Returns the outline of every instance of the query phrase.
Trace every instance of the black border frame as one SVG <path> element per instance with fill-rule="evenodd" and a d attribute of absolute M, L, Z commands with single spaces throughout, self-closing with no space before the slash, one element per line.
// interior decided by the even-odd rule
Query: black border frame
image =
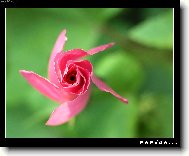
<path fill-rule="evenodd" d="M 182 50 L 180 46 L 181 42 L 180 37 L 181 31 L 179 23 L 181 23 L 181 16 L 177 15 L 182 12 L 180 12 L 180 7 L 174 7 L 174 4 L 169 1 L 164 1 L 164 6 L 174 8 L 174 67 L 174 96 L 174 112 L 174 138 L 5 138 L 5 105 L 1 105 L 0 112 L 1 117 L 0 118 L 1 127 L 0 132 L 0 146 L 9 147 L 173 147 L 180 148 L 182 147 L 181 132 L 181 106 L 182 102 L 180 98 L 182 94 L 180 93 L 181 87 L 181 83 L 180 79 L 181 71 L 181 64 L 180 64 L 182 56 L 181 55 Z M 45 4 L 44 3 L 34 3 L 37 1 L 28 2 L 28 4 L 22 0 L 15 0 L 14 3 L 8 4 L 9 3 L 4 3 L 0 11 L 1 26 L 1 35 L 2 51 L 5 51 L 5 45 L 3 41 L 5 37 L 3 34 L 5 34 L 4 29 L 5 31 L 5 25 L 3 24 L 5 20 L 5 11 L 4 7 L 29 7 L 27 6 L 33 7 L 49 6 L 53 7 L 54 5 L 51 0 L 47 0 Z M 161 3 L 157 4 L 155 2 L 152 6 L 152 0 L 146 7 L 153 6 L 157 7 L 161 6 Z M 3 60 L 1 67 L 4 67 L 5 64 Z M 1 83 L 5 78 L 1 75 L 2 79 Z M 57 6 L 60 4 L 58 3 L 55 5 Z M 140 5 L 141 3 L 136 4 Z M 1 70 L 5 69 L 2 68 Z M 4 101 L 1 102 L 4 103 Z"/>

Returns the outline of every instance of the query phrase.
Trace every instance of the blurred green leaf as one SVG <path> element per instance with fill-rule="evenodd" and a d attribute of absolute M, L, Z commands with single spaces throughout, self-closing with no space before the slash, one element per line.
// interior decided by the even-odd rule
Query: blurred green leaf
<path fill-rule="evenodd" d="M 115 16 L 123 10 L 123 8 L 95 8 L 91 9 L 85 8 L 84 10 L 86 14 L 86 15 L 91 16 L 89 17 L 95 19 L 95 22 L 104 22 L 110 19 L 111 18 L 115 17 Z"/>
<path fill-rule="evenodd" d="M 40 122 L 42 123 L 35 125 L 35 127 L 31 127 L 27 128 L 25 124 L 25 120 L 31 116 L 32 116 L 32 114 L 30 110 L 26 107 L 25 108 L 24 102 L 19 105 L 13 108 L 15 109 L 7 109 L 6 118 L 6 137 L 9 138 L 36 138 L 34 137 L 42 138 L 57 137 L 57 132 L 44 124 L 44 123 Z M 27 123 L 28 125 L 31 123 Z M 21 106 L 23 107 L 20 107 Z"/>
<path fill-rule="evenodd" d="M 167 138 L 165 137 L 172 138 L 173 136 L 173 96 L 160 96 L 159 98 L 160 100 L 158 109 L 158 113 L 159 123 L 161 123 L 161 126 L 159 128 L 161 132 L 160 133 L 160 137 L 164 137 Z"/>
<path fill-rule="evenodd" d="M 137 108 L 137 99 L 133 96 L 126 94 L 128 95 L 124 95 L 127 96 L 129 100 L 129 104 L 127 105 L 121 102 L 110 94 L 105 92 L 104 93 L 99 90 L 98 91 L 94 91 L 92 92 L 92 96 L 85 110 L 76 117 L 75 128 L 76 136 L 82 137 L 103 138 L 129 137 L 136 137 L 136 133 L 137 121 L 138 117 L 137 116 L 138 109 Z"/>
<path fill-rule="evenodd" d="M 171 49 L 173 45 L 173 14 L 172 9 L 165 13 L 157 16 L 146 19 L 145 21 L 131 29 L 129 33 L 128 32 L 128 37 L 132 39 L 132 40 L 140 43 L 151 47 L 160 48 Z"/>
<path fill-rule="evenodd" d="M 153 92 L 159 95 L 172 95 L 173 93 L 173 70 L 172 65 L 169 65 L 163 64 L 156 66 L 158 65 L 152 65 L 152 63 L 150 67 L 149 65 L 144 67 L 145 75 L 145 77 L 143 85 L 141 87 L 140 91 L 143 92 L 144 92 L 144 89 L 147 92 Z"/>
<path fill-rule="evenodd" d="M 138 124 L 139 126 L 139 137 L 144 137 L 153 138 L 158 137 L 162 138 L 166 137 L 171 138 L 173 137 L 173 97 L 171 96 L 167 96 L 163 95 L 159 96 L 157 94 L 149 93 L 145 92 L 147 93 L 142 94 L 141 99 L 140 97 L 139 114 L 140 120 Z"/>
<path fill-rule="evenodd" d="M 93 24 L 93 28 L 94 27 L 97 25 L 102 24 L 107 21 L 111 18 L 115 17 L 118 14 L 124 9 L 122 8 L 76 8 L 78 9 L 72 8 L 63 8 L 59 9 L 55 8 L 48 8 L 44 9 L 32 9 L 32 11 L 38 12 L 38 13 L 43 15 L 45 14 L 49 14 L 55 18 L 57 17 L 61 17 L 63 20 L 68 21 L 68 22 L 73 20 L 84 24 L 88 23 Z"/>
<path fill-rule="evenodd" d="M 172 8 L 144 8 L 146 9 L 141 9 L 141 13 L 143 17 L 143 18 L 156 17 L 154 16 L 162 15 L 167 12 L 172 10 Z"/>
<path fill-rule="evenodd" d="M 117 91 L 120 92 L 120 91 L 125 92 L 129 92 L 136 91 L 139 87 L 142 84 L 144 75 L 143 74 L 143 70 L 141 66 L 137 60 L 133 57 L 127 53 L 125 53 L 122 51 L 114 51 L 114 53 L 109 53 L 108 56 L 104 57 L 98 61 L 98 62 L 94 68 L 95 74 L 101 78 L 110 86 Z"/>

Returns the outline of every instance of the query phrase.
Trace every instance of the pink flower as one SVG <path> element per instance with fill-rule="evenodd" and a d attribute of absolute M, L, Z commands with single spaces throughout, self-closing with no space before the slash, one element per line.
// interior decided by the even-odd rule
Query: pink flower
<path fill-rule="evenodd" d="M 85 51 L 81 49 L 75 49 L 64 52 L 62 52 L 65 43 L 67 39 L 66 36 L 66 30 L 63 30 L 59 36 L 54 46 L 49 62 L 49 66 L 48 70 L 49 80 L 31 71 L 20 70 L 21 75 L 36 89 L 44 95 L 55 101 L 60 104 L 52 113 L 49 119 L 46 124 L 47 125 L 53 126 L 62 124 L 66 122 L 75 116 L 84 109 L 88 101 L 90 93 L 90 86 L 91 80 L 101 91 L 109 92 L 124 103 L 128 103 L 128 100 L 124 98 L 119 95 L 98 78 L 94 75 L 93 70 L 92 64 L 87 60 L 82 60 L 82 58 L 86 56 L 95 54 L 108 48 L 112 47 L 115 43 L 111 43 L 94 48 L 88 51 Z"/>

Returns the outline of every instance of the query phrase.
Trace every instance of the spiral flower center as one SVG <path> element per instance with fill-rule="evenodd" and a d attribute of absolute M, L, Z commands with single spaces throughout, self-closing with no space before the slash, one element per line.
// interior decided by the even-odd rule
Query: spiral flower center
<path fill-rule="evenodd" d="M 76 81 L 76 73 L 74 70 L 73 72 L 66 74 L 64 78 L 65 81 L 70 84 L 74 84 Z"/>
<path fill-rule="evenodd" d="M 75 75 L 71 75 L 70 77 L 70 81 L 74 81 L 76 79 Z"/>

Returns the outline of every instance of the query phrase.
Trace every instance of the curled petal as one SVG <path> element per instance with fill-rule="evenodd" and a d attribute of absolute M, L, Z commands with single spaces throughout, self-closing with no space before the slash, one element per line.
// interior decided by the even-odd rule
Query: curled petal
<path fill-rule="evenodd" d="M 35 73 L 31 71 L 20 70 L 21 75 L 36 89 L 41 93 L 46 96 L 57 102 L 61 103 L 65 101 L 67 99 L 64 99 L 59 88 L 55 85 L 53 84 L 48 80 Z"/>
<path fill-rule="evenodd" d="M 82 74 L 82 78 L 83 77 L 85 82 L 83 86 L 83 90 L 82 93 L 86 92 L 90 85 L 90 74 L 91 76 L 90 72 L 87 71 L 89 70 L 84 69 L 80 67 L 79 66 L 79 70 L 78 70 L 80 74 L 81 76 Z"/>
<path fill-rule="evenodd" d="M 92 75 L 91 78 L 93 82 L 100 90 L 111 93 L 113 95 L 121 101 L 127 104 L 128 104 L 128 100 L 122 97 L 113 90 L 108 86 L 101 80 L 94 75 Z"/>
<path fill-rule="evenodd" d="M 67 39 L 66 34 L 66 30 L 63 30 L 60 34 L 58 38 L 57 39 L 51 54 L 49 62 L 49 66 L 48 73 L 50 81 L 57 85 L 57 86 L 61 86 L 60 85 L 54 70 L 54 59 L 57 53 L 61 52 L 63 49 L 65 43 Z"/>
<path fill-rule="evenodd" d="M 84 109 L 88 101 L 90 93 L 90 90 L 87 91 L 87 92 L 79 96 L 75 99 L 72 101 L 66 102 L 62 104 L 57 108 L 54 110 L 46 124 L 47 125 L 52 126 L 56 126 L 62 124 L 66 122 L 77 115 L 80 112 Z"/>
<path fill-rule="evenodd" d="M 88 55 L 87 52 L 84 51 L 80 49 L 74 49 L 63 53 L 61 52 L 56 54 L 56 56 L 54 60 L 54 64 L 53 67 L 55 68 L 55 72 L 58 77 L 59 82 L 61 82 L 62 78 L 61 79 L 61 75 L 64 75 L 66 67 L 68 61 L 72 60 L 76 60 L 80 59 L 80 58 Z"/>
<path fill-rule="evenodd" d="M 90 72 L 86 69 L 81 68 L 83 67 L 78 66 L 77 70 L 76 68 L 77 72 L 76 80 L 73 84 L 69 84 L 68 86 L 63 87 L 66 92 L 70 92 L 74 94 L 79 95 L 84 93 L 88 90 L 90 83 Z"/>
<path fill-rule="evenodd" d="M 78 77 L 77 70 L 76 66 L 74 65 L 72 66 L 67 67 L 69 66 L 67 66 L 64 72 L 64 75 L 62 75 L 62 79 L 63 78 L 61 82 L 61 84 L 64 86 L 62 87 L 66 87 L 63 85 L 66 84 L 66 86 L 71 84 L 75 84 L 75 82 L 76 82 Z"/>
<path fill-rule="evenodd" d="M 64 89 L 67 93 L 68 92 L 79 95 L 83 92 L 84 88 L 83 86 L 85 85 L 85 80 L 81 75 L 77 76 L 79 77 L 77 81 L 78 81 L 77 84 L 71 85 L 67 86 L 69 87 L 64 87 Z"/>
<path fill-rule="evenodd" d="M 111 47 L 116 43 L 113 42 L 108 44 L 107 44 L 100 46 L 99 46 L 88 51 L 86 52 L 90 55 L 92 55 L 98 53 L 98 52 L 106 50 L 106 49 Z"/>
<path fill-rule="evenodd" d="M 87 70 L 91 73 L 93 69 L 92 66 L 92 64 L 87 60 L 82 60 L 84 61 L 75 62 L 73 63 L 80 67 L 82 67 L 82 68 Z"/>

